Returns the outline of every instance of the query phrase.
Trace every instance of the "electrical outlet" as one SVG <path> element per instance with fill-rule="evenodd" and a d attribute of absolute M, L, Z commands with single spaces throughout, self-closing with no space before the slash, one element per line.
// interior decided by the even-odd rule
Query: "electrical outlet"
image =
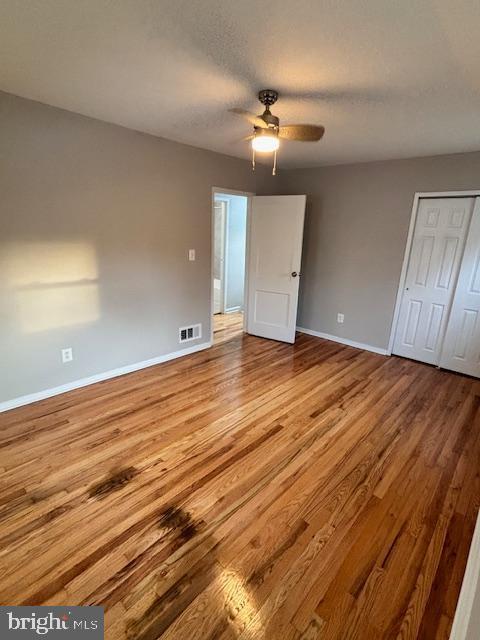
<path fill-rule="evenodd" d="M 338 313 L 337 316 L 337 322 L 341 324 L 344 323 L 344 314 L 342 313 Z"/>
<path fill-rule="evenodd" d="M 70 346 L 70 348 L 65 348 L 61 350 L 62 363 L 67 363 L 72 361 L 73 359 L 73 350 Z"/>
<path fill-rule="evenodd" d="M 195 249 L 189 249 L 188 256 L 189 261 L 195 261 L 196 257 L 195 253 Z"/>

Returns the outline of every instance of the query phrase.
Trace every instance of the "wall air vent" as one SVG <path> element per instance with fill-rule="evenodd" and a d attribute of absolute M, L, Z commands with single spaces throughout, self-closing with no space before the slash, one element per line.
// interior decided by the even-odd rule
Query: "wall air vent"
<path fill-rule="evenodd" d="M 196 324 L 186 327 L 181 327 L 179 330 L 179 342 L 182 343 L 190 341 L 201 338 L 202 334 L 202 324 Z"/>

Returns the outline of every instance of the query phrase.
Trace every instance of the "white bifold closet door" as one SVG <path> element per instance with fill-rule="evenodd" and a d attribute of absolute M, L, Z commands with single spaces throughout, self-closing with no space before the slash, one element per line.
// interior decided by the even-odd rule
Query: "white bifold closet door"
<path fill-rule="evenodd" d="M 470 375 L 480 377 L 480 198 L 477 198 L 465 246 L 463 258 L 461 265 L 443 346 L 440 362 L 441 367 Z"/>
<path fill-rule="evenodd" d="M 415 227 L 403 294 L 392 353 L 432 364 L 439 365 L 441 357 L 443 342 L 460 268 L 475 199 L 469 198 L 426 198 L 419 201 Z"/>

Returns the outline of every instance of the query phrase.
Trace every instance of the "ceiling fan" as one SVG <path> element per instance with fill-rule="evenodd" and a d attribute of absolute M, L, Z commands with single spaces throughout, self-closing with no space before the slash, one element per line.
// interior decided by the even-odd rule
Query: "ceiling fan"
<path fill-rule="evenodd" d="M 254 129 L 253 134 L 244 139 L 251 140 L 252 152 L 252 165 L 255 170 L 255 152 L 265 153 L 274 152 L 274 161 L 272 175 L 276 175 L 276 157 L 281 139 L 305 142 L 317 142 L 324 136 L 325 129 L 322 125 L 294 124 L 280 126 L 279 118 L 271 114 L 270 107 L 278 100 L 278 92 L 270 89 L 266 89 L 259 92 L 258 99 L 265 107 L 263 114 L 257 116 L 243 109 L 231 109 L 231 112 L 242 116 L 252 124 Z"/>

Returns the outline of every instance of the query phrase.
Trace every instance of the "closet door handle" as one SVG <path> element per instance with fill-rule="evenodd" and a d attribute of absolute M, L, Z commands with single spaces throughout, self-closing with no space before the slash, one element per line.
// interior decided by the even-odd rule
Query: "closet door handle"
<path fill-rule="evenodd" d="M 302 274 L 295 272 L 297 271 L 293 271 L 291 274 L 291 276 L 295 278 L 296 277 L 298 276 L 299 278 L 301 275 Z"/>

